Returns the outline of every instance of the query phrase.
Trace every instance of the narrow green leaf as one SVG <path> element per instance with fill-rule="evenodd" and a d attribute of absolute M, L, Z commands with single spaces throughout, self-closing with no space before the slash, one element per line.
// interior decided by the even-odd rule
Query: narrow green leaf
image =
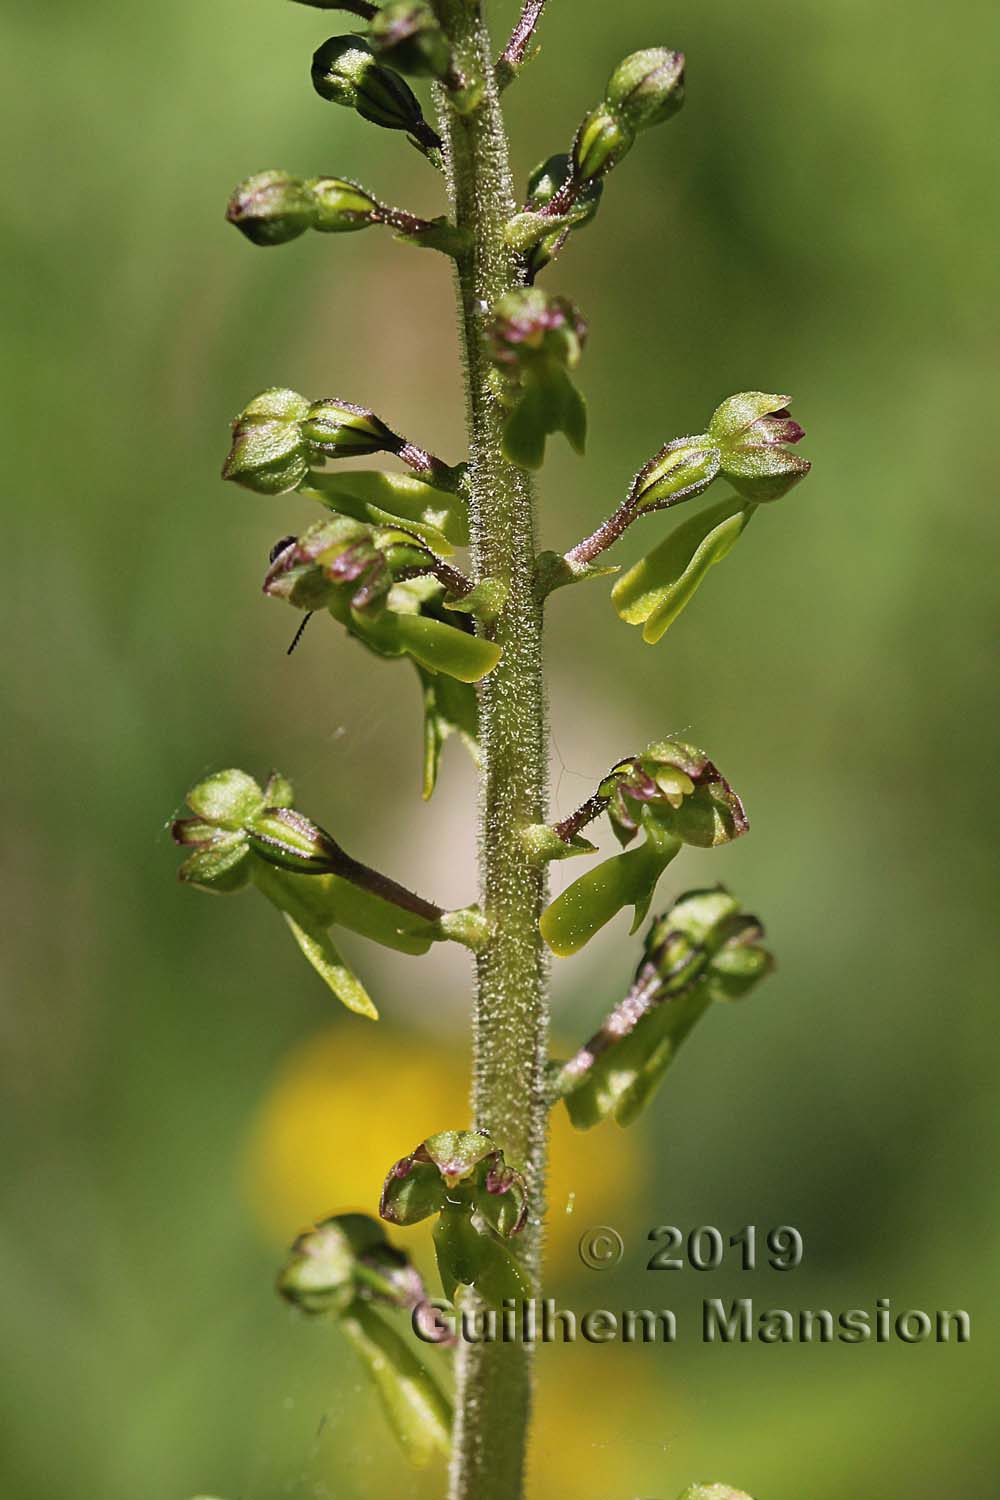
<path fill-rule="evenodd" d="M 645 1109 L 682 1043 L 713 1002 L 708 984 L 700 983 L 691 992 L 665 1001 L 640 1020 L 635 1029 L 595 1062 L 576 1089 L 566 1095 L 565 1103 L 572 1122 L 577 1129 L 587 1129 L 611 1117 L 622 1127 L 632 1123 Z"/>
<path fill-rule="evenodd" d="M 575 954 L 608 922 L 627 906 L 636 908 L 631 931 L 635 931 L 644 919 L 659 878 L 681 847 L 680 842 L 658 828 L 654 822 L 643 818 L 646 840 L 640 847 L 609 858 L 577 879 L 546 908 L 540 920 L 542 936 L 554 954 L 563 958 Z"/>
<path fill-rule="evenodd" d="M 541 468 L 544 460 L 547 430 L 543 413 L 544 405 L 537 385 L 531 385 L 527 389 L 507 419 L 503 431 L 503 445 L 505 454 L 512 463 L 533 471 Z"/>
<path fill-rule="evenodd" d="M 379 1014 L 364 987 L 346 964 L 326 931 L 333 921 L 329 889 L 313 889 L 337 877 L 296 875 L 255 858 L 253 864 L 253 882 L 285 918 L 301 952 L 338 999 L 349 1009 L 358 1014 L 377 1020 Z"/>
<path fill-rule="evenodd" d="M 374 1020 L 378 1020 L 378 1011 L 361 982 L 346 964 L 325 930 L 317 927 L 307 929 L 286 912 L 285 919 L 302 953 L 334 994 L 350 1011 Z"/>
<path fill-rule="evenodd" d="M 253 859 L 253 881 L 271 903 L 309 930 L 339 926 L 397 951 L 417 956 L 427 952 L 435 936 L 435 924 L 337 876 L 295 874 Z"/>
<path fill-rule="evenodd" d="M 450 1449 L 452 1415 L 450 1405 L 434 1378 L 399 1334 L 379 1317 L 365 1302 L 357 1299 L 339 1321 L 339 1325 L 362 1361 L 377 1390 L 386 1416 L 397 1440 L 410 1461 L 417 1467 L 425 1466 L 436 1451 L 447 1455 Z"/>
<path fill-rule="evenodd" d="M 526 376 L 524 385 L 504 427 L 503 440 L 505 452 L 512 462 L 533 470 L 540 468 L 544 460 L 547 436 L 563 431 L 575 452 L 582 454 L 585 448 L 587 425 L 586 403 L 564 368 L 553 364 L 543 369 L 533 370 Z"/>
<path fill-rule="evenodd" d="M 655 549 L 619 579 L 612 589 L 612 601 L 620 617 L 629 624 L 644 625 L 643 638 L 648 643 L 655 643 L 689 603 L 711 567 L 727 554 L 747 525 L 755 507 L 734 497 L 709 508 L 683 522 Z"/>
<path fill-rule="evenodd" d="M 443 675 L 428 672 L 418 665 L 417 669 L 421 683 L 424 711 L 424 752 L 423 795 L 426 800 L 432 796 L 436 783 L 444 744 L 452 734 L 457 733 L 468 750 L 475 764 L 479 765 L 480 751 L 478 739 L 478 702 L 474 686 Z"/>
<path fill-rule="evenodd" d="M 440 490 L 414 476 L 380 471 L 350 471 L 341 473 L 312 472 L 300 487 L 301 493 L 340 513 L 378 526 L 399 525 L 419 536 L 438 555 L 449 556 L 456 546 L 468 545 L 469 538 L 467 506 L 463 497 L 456 493 Z"/>
<path fill-rule="evenodd" d="M 420 666 L 432 672 L 442 673 L 465 683 L 475 683 L 494 669 L 501 655 L 501 647 L 458 627 L 426 615 L 387 609 L 378 614 L 353 610 L 338 598 L 329 605 L 330 613 L 376 653 L 389 658 L 408 655 Z"/>
<path fill-rule="evenodd" d="M 501 648 L 493 642 L 426 616 L 394 615 L 399 639 L 404 650 L 422 666 L 432 671 L 443 673 L 464 683 L 476 683 L 493 670 L 501 656 Z"/>
<path fill-rule="evenodd" d="M 586 403 L 582 395 L 569 377 L 563 374 L 563 395 L 561 427 L 574 451 L 580 455 L 585 453 L 588 421 Z"/>

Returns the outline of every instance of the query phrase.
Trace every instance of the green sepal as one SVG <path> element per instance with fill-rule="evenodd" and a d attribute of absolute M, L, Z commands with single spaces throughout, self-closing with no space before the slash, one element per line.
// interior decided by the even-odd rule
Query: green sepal
<path fill-rule="evenodd" d="M 696 786 L 690 794 L 684 796 L 677 808 L 666 801 L 645 806 L 642 816 L 642 825 L 648 829 L 655 825 L 667 835 L 691 846 L 705 849 L 719 847 L 743 836 L 750 827 L 741 802 L 727 782 L 721 779 Z"/>
<path fill-rule="evenodd" d="M 265 862 L 294 873 L 309 874 L 336 873 L 344 858 L 343 853 L 330 835 L 291 808 L 267 807 L 248 823 L 245 830 L 250 849 Z"/>
<path fill-rule="evenodd" d="M 226 833 L 205 831 L 209 834 L 179 868 L 178 877 L 182 882 L 210 892 L 226 894 L 242 889 L 250 879 L 250 858 L 246 837 L 242 832 Z M 177 832 L 179 825 L 174 824 L 174 839 L 181 842 Z"/>
<path fill-rule="evenodd" d="M 514 1169 L 505 1166 L 500 1152 L 498 1161 L 491 1164 L 484 1178 L 482 1172 L 474 1196 L 476 1212 L 493 1231 L 504 1239 L 509 1239 L 520 1233 L 527 1220 L 528 1204 L 526 1184 L 521 1174 Z"/>
<path fill-rule="evenodd" d="M 502 1156 L 496 1144 L 486 1132 L 477 1130 L 445 1130 L 428 1137 L 419 1148 L 434 1165 L 449 1188 L 474 1176 L 482 1165 Z"/>
<path fill-rule="evenodd" d="M 572 169 L 575 182 L 586 184 L 603 177 L 625 157 L 635 143 L 636 132 L 603 102 L 588 113 L 578 128 L 572 147 Z"/>
<path fill-rule="evenodd" d="M 791 397 L 781 394 L 750 391 L 731 396 L 717 408 L 709 425 L 709 433 L 721 446 L 721 473 L 746 500 L 763 503 L 781 498 L 810 471 L 810 462 L 790 450 L 805 436 L 804 430 L 789 412 Z"/>
<path fill-rule="evenodd" d="M 291 782 L 279 772 L 272 770 L 269 775 L 263 789 L 263 800 L 267 808 L 290 808 L 294 801 L 294 790 Z"/>
<path fill-rule="evenodd" d="M 581 876 L 552 902 L 543 913 L 539 923 L 542 936 L 553 953 L 566 958 L 576 953 L 605 925 L 627 906 L 634 906 L 634 917 L 630 931 L 635 932 L 646 916 L 658 880 L 681 847 L 681 841 L 662 828 L 644 809 L 640 822 L 646 836 L 641 846 L 610 858 Z"/>
<path fill-rule="evenodd" d="M 525 1300 L 531 1297 L 530 1281 L 508 1248 L 488 1230 L 482 1232 L 475 1227 L 468 1207 L 447 1205 L 440 1214 L 433 1230 L 434 1244 L 444 1295 L 453 1301 L 460 1285 L 470 1287 L 490 1306 L 500 1307 L 506 1299 Z"/>
<path fill-rule="evenodd" d="M 429 672 L 417 665 L 422 691 L 424 714 L 424 741 L 423 796 L 425 800 L 431 797 L 435 788 L 444 744 L 452 734 L 458 734 L 477 767 L 480 762 L 480 749 L 478 737 L 478 702 L 474 686 L 440 674 Z"/>
<path fill-rule="evenodd" d="M 301 493 L 335 511 L 378 526 L 401 526 L 416 535 L 441 556 L 450 556 L 456 546 L 468 545 L 469 540 L 468 513 L 466 501 L 460 493 L 439 489 L 414 476 L 377 471 L 355 471 L 331 473 L 313 471 L 299 487 Z"/>
<path fill-rule="evenodd" d="M 191 790 L 186 798 L 188 805 L 197 817 L 231 831 L 238 831 L 264 809 L 264 796 L 257 782 L 245 772 L 237 769 L 228 769 L 210 775 Z"/>
<path fill-rule="evenodd" d="M 568 840 L 563 840 L 549 824 L 532 824 L 522 830 L 521 839 L 533 863 L 543 864 L 598 852 L 597 846 L 577 833 Z"/>
<path fill-rule="evenodd" d="M 757 983 L 774 970 L 774 959 L 770 953 L 756 945 L 755 939 L 759 936 L 759 928 L 753 919 L 746 919 L 750 926 L 746 937 L 720 950 L 713 958 L 706 975 L 706 983 L 714 1001 L 731 1002 L 743 999 Z"/>
<path fill-rule="evenodd" d="M 701 748 L 679 740 L 667 740 L 652 744 L 640 755 L 627 758 L 614 767 L 599 785 L 598 795 L 607 800 L 607 813 L 613 830 L 624 847 L 628 845 L 642 827 L 654 824 L 683 842 L 703 848 L 713 848 L 742 836 L 749 830 L 749 822 L 740 798 Z"/>
<path fill-rule="evenodd" d="M 620 578 L 613 587 L 611 597 L 617 613 L 626 623 L 644 626 L 642 639 L 651 644 L 657 642 L 691 600 L 712 566 L 726 556 L 746 527 L 756 507 L 734 497 L 711 507 L 681 523 L 662 544 Z"/>
<path fill-rule="evenodd" d="M 565 556 L 554 551 L 543 551 L 537 555 L 535 562 L 535 572 L 536 592 L 540 598 L 544 598 L 557 589 L 577 583 L 615 575 L 621 571 L 620 565 L 584 564 L 573 563 Z"/>
<path fill-rule="evenodd" d="M 389 1223 L 408 1226 L 460 1203 L 465 1214 L 477 1213 L 501 1235 L 508 1238 L 522 1231 L 527 1215 L 527 1195 L 523 1176 L 514 1168 L 507 1165 L 502 1152 L 490 1136 L 480 1130 L 438 1131 L 393 1165 L 385 1179 L 380 1202 L 379 1215 Z"/>
<path fill-rule="evenodd" d="M 383 1187 L 379 1209 L 380 1216 L 387 1222 L 400 1227 L 409 1227 L 439 1212 L 445 1203 L 446 1188 L 441 1173 L 432 1161 L 418 1159 L 418 1152 L 396 1163 L 390 1171 Z"/>
<path fill-rule="evenodd" d="M 491 1164 L 503 1155 L 486 1132 L 466 1130 L 449 1130 L 435 1133 L 394 1164 L 385 1179 L 380 1204 L 380 1216 L 390 1223 L 408 1225 L 418 1222 L 439 1210 L 446 1200 L 446 1195 L 460 1183 L 467 1182 L 484 1162 Z"/>
<path fill-rule="evenodd" d="M 450 1452 L 452 1414 L 450 1405 L 434 1378 L 403 1339 L 364 1301 L 356 1299 L 339 1319 L 339 1325 L 363 1363 L 376 1388 L 393 1433 L 410 1462 L 419 1468 L 425 1466 L 436 1452 L 446 1455 Z"/>
<path fill-rule="evenodd" d="M 709 423 L 708 431 L 715 441 L 724 445 L 735 445 L 768 418 L 787 410 L 792 398 L 787 394 L 748 391 L 736 394 L 724 400 L 715 410 Z"/>

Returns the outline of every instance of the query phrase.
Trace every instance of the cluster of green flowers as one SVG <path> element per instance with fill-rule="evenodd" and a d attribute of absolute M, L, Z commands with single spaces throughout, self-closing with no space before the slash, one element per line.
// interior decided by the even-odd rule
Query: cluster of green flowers
<path fill-rule="evenodd" d="M 309 615 L 324 613 L 376 658 L 411 662 L 424 707 L 423 791 L 432 795 L 445 741 L 455 734 L 479 757 L 479 686 L 503 658 L 497 628 L 509 599 L 501 578 L 465 576 L 454 559 L 470 542 L 471 487 L 466 464 L 450 465 L 402 436 L 366 405 L 274 387 L 258 394 L 236 417 L 223 476 L 262 497 L 297 496 L 320 507 L 319 518 L 274 544 L 263 592 Z M 662 46 L 634 52 L 620 63 L 565 151 L 547 156 L 530 175 L 522 208 L 502 227 L 514 269 L 504 295 L 475 303 L 471 354 L 488 368 L 486 404 L 501 409 L 504 456 L 523 471 L 541 467 L 549 437 L 560 432 L 582 454 L 587 436 L 587 408 L 575 383 L 588 325 L 571 300 L 536 287 L 536 278 L 599 212 L 607 178 L 645 132 L 675 117 L 685 98 L 685 56 Z M 369 994 L 331 939 L 339 928 L 412 956 L 450 940 L 481 953 L 499 928 L 473 905 L 449 912 L 351 857 L 327 831 L 295 809 L 291 784 L 274 772 L 262 786 L 241 770 L 227 770 L 201 781 L 187 796 L 192 815 L 173 822 L 173 837 L 187 852 L 180 879 L 205 890 L 230 893 L 252 885 L 282 914 L 301 952 L 339 1000 L 357 1015 L 378 1015 Z M 598 561 L 637 518 L 692 501 L 720 481 L 733 492 L 685 520 L 610 590 L 618 616 L 655 643 L 690 601 L 711 567 L 727 555 L 757 509 L 784 496 L 810 469 L 794 449 L 804 434 L 783 395 L 750 391 L 721 402 L 702 432 L 669 441 L 638 471 L 622 503 L 597 530 L 565 553 L 541 553 L 532 579 L 537 603 L 559 586 L 619 571 Z M 687 892 L 651 923 L 633 982 L 596 1033 L 571 1059 L 549 1064 L 549 1104 L 562 1100 L 575 1127 L 630 1122 L 645 1107 L 693 1026 L 715 1001 L 743 998 L 773 966 L 760 923 L 721 888 Z M 561 822 L 521 828 L 521 857 L 534 865 L 598 853 L 581 831 L 605 814 L 622 850 L 594 864 L 543 909 L 540 936 L 558 958 L 573 955 L 622 910 L 633 908 L 633 933 L 645 921 L 662 874 L 685 845 L 705 850 L 729 843 L 749 829 L 742 801 L 704 750 L 671 738 L 616 763 L 577 812 Z M 327 38 L 313 54 L 310 78 L 319 97 L 408 138 L 435 169 L 444 167 L 444 145 L 406 79 L 431 80 L 458 130 L 467 129 L 493 83 L 506 87 L 527 59 L 543 0 L 529 0 L 491 81 L 467 45 L 453 45 L 442 0 L 300 0 L 316 9 L 348 11 L 367 29 Z M 415 1463 L 449 1447 L 452 1411 L 436 1380 L 391 1325 L 391 1313 L 418 1311 L 428 1298 L 422 1279 L 375 1219 L 351 1213 L 326 1220 L 298 1238 L 278 1284 L 283 1295 L 306 1313 L 333 1317 L 366 1365 L 401 1443 Z M 494 1304 L 532 1294 L 515 1247 L 527 1223 L 537 1222 L 528 1168 L 484 1131 L 446 1130 L 428 1137 L 389 1170 L 380 1205 L 381 1220 L 402 1228 L 433 1217 L 437 1264 L 446 1299 Z M 428 220 L 390 206 L 349 178 L 270 170 L 244 180 L 230 198 L 226 217 L 254 246 L 278 246 L 315 232 L 338 235 L 384 224 L 406 243 L 438 250 L 457 262 L 464 289 L 474 280 L 475 249 L 468 230 L 441 217 Z M 693 1486 L 681 1500 L 750 1500 L 723 1485 Z M 399 462 L 405 473 L 340 467 L 378 454 Z"/>

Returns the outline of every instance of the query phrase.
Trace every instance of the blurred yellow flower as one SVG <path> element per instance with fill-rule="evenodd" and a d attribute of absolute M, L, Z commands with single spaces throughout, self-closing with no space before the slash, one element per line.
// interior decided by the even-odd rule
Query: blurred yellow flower
<path fill-rule="evenodd" d="M 664 1494 L 664 1476 L 672 1471 L 670 1453 L 674 1433 L 683 1431 L 691 1416 L 683 1410 L 683 1398 L 674 1386 L 665 1386 L 662 1374 L 671 1353 L 662 1347 L 646 1349 L 609 1344 L 601 1348 L 577 1343 L 571 1346 L 556 1345 L 538 1348 L 538 1385 L 535 1416 L 528 1456 L 528 1494 L 533 1497 L 573 1496 L 575 1500 L 605 1500 L 611 1496 Z M 669 1491 L 670 1495 L 680 1488 L 678 1480 Z"/>
<path fill-rule="evenodd" d="M 424 1034 L 407 1034 L 383 1025 L 374 1044 L 369 1029 L 336 1023 L 299 1044 L 286 1056 L 260 1106 L 247 1148 L 246 1179 L 249 1201 L 267 1236 L 284 1244 L 303 1226 L 331 1213 L 351 1210 L 375 1213 L 384 1177 L 390 1165 L 432 1132 L 468 1124 L 468 1057 L 460 1048 L 446 1050 Z M 638 1188 L 642 1175 L 639 1138 L 610 1125 L 583 1135 L 573 1130 L 562 1107 L 553 1112 L 549 1190 L 548 1247 L 555 1265 L 573 1260 L 581 1230 L 593 1223 L 613 1223 Z"/>

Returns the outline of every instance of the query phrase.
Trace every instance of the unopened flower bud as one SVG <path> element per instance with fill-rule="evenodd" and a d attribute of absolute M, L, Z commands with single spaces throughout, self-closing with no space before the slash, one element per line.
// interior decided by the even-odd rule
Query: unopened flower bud
<path fill-rule="evenodd" d="M 346 861 L 344 853 L 328 833 L 290 807 L 280 808 L 264 808 L 248 824 L 246 830 L 250 848 L 270 865 L 299 874 L 321 874 L 341 872 Z"/>
<path fill-rule="evenodd" d="M 584 227 L 592 221 L 598 210 L 604 186 L 600 179 L 593 179 L 582 184 L 563 214 L 559 214 L 558 225 L 529 248 L 527 256 L 531 281 L 554 258 L 570 233 Z M 535 213 L 547 207 L 566 187 L 572 176 L 572 159 L 567 153 L 560 153 L 539 164 L 529 177 L 526 211 Z"/>
<path fill-rule="evenodd" d="M 665 122 L 682 107 L 684 96 L 684 54 L 664 48 L 650 48 L 633 53 L 622 62 L 611 76 L 606 91 L 605 102 L 615 116 L 637 132 Z"/>
<path fill-rule="evenodd" d="M 294 490 L 309 471 L 308 453 L 300 425 L 309 410 L 309 404 L 301 395 L 286 389 L 275 388 L 262 393 L 247 406 L 234 423 L 231 449 L 222 470 L 223 479 L 232 480 L 258 493 L 274 495 Z"/>
<path fill-rule="evenodd" d="M 706 435 L 675 439 L 665 446 L 640 472 L 633 485 L 632 498 L 637 511 L 667 508 L 704 491 L 719 473 L 721 457 L 719 447 Z"/>
<path fill-rule="evenodd" d="M 334 398 L 325 398 L 310 405 L 301 423 L 302 438 L 318 453 L 331 458 L 350 458 L 370 455 L 383 451 L 396 452 L 402 442 L 370 409 Z"/>
<path fill-rule="evenodd" d="M 424 0 L 400 0 L 382 6 L 372 22 L 369 34 L 372 46 L 376 53 L 403 73 L 418 77 L 446 78 L 452 69 L 451 49 L 430 5 Z"/>
<path fill-rule="evenodd" d="M 731 397 L 717 409 L 709 425 L 709 436 L 720 446 L 720 472 L 741 495 L 755 502 L 765 502 L 780 498 L 810 471 L 810 462 L 789 450 L 785 445 L 799 443 L 805 431 L 789 414 L 790 396 L 748 391 Z"/>
<path fill-rule="evenodd" d="M 419 101 L 401 76 L 377 62 L 368 43 L 356 35 L 331 37 L 315 52 L 312 64 L 312 79 L 315 89 L 323 98 L 355 110 L 364 118 L 384 128 L 408 131 L 424 148 L 441 146 L 440 140 L 424 120 Z"/>
<path fill-rule="evenodd" d="M 764 928 L 758 919 L 742 911 L 739 904 L 722 886 L 691 891 L 679 898 L 669 912 L 655 921 L 646 936 L 646 961 L 670 987 L 689 982 L 695 973 L 704 974 L 713 999 L 734 1000 L 742 998 L 775 967 L 772 955 L 763 946 Z"/>
<path fill-rule="evenodd" d="M 345 1214 L 327 1220 L 299 1236 L 292 1246 L 289 1259 L 279 1276 L 277 1285 L 281 1295 L 305 1312 L 313 1315 L 342 1311 L 358 1296 L 357 1273 L 363 1258 L 387 1244 L 385 1233 L 377 1220 L 363 1214 Z"/>
<path fill-rule="evenodd" d="M 333 177 L 317 177 L 309 180 L 307 185 L 312 195 L 315 216 L 312 227 L 321 232 L 330 233 L 354 232 L 378 222 L 377 213 L 380 206 L 374 197 L 355 183 Z"/>
<path fill-rule="evenodd" d="M 589 113 L 580 125 L 573 143 L 572 154 L 573 175 L 578 182 L 585 183 L 601 178 L 622 160 L 634 144 L 636 131 L 605 104 L 601 104 Z"/>
<path fill-rule="evenodd" d="M 761 945 L 763 930 L 757 919 L 742 912 L 737 901 L 722 887 L 688 892 L 652 924 L 646 936 L 644 953 L 626 996 L 579 1052 L 553 1072 L 557 1092 L 564 1096 L 573 1124 L 584 1130 L 610 1117 L 622 1125 L 630 1124 L 646 1107 L 683 1042 L 714 1001 L 740 999 L 773 968 L 773 958 Z M 707 1493 L 701 1500 L 729 1500 L 729 1494 Z"/>
<path fill-rule="evenodd" d="M 257 174 L 238 186 L 231 197 L 226 212 L 226 219 L 234 225 L 254 244 L 264 246 L 283 244 L 298 237 L 314 226 L 316 219 L 316 205 L 307 183 L 280 169 Z"/>

